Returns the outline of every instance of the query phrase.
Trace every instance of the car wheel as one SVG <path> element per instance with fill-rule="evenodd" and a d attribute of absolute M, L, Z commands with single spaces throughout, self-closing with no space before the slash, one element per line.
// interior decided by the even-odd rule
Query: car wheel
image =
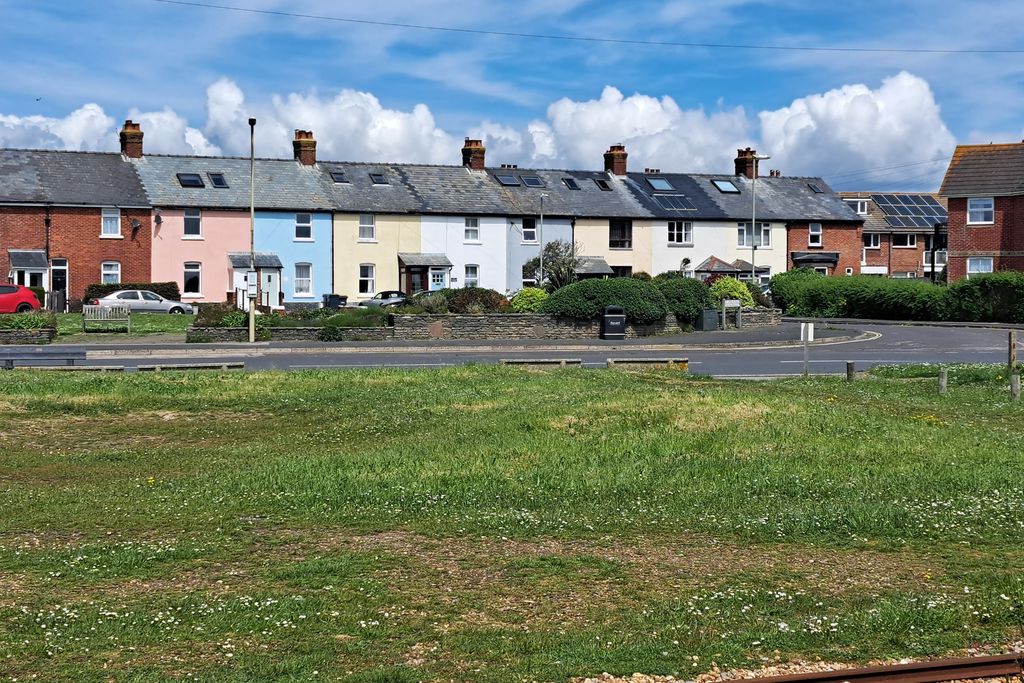
<path fill-rule="evenodd" d="M 17 308 L 17 313 L 27 313 L 32 311 L 33 309 L 31 305 L 27 303 L 21 303 Z"/>
<path fill-rule="evenodd" d="M 184 312 L 183 308 L 177 307 L 172 307 L 168 312 L 168 313 L 173 314 L 183 314 Z"/>

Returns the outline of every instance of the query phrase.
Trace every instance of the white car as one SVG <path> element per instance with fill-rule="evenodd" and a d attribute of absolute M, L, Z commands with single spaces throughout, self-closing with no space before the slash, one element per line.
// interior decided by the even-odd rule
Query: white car
<path fill-rule="evenodd" d="M 91 305 L 109 306 L 114 305 L 128 305 L 131 312 L 136 313 L 153 313 L 194 314 L 194 307 L 190 304 L 167 299 L 149 290 L 140 290 L 130 289 L 116 291 L 103 297 L 90 299 L 87 303 Z"/>

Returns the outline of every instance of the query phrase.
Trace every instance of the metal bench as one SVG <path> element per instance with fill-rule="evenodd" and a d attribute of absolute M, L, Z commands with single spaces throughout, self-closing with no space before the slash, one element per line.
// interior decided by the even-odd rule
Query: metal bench
<path fill-rule="evenodd" d="M 130 307 L 126 305 L 117 304 L 108 306 L 92 305 L 84 305 L 82 313 L 82 328 L 83 332 L 88 332 L 87 325 L 90 323 L 101 323 L 105 325 L 116 323 L 122 323 L 126 325 L 129 335 L 131 331 L 131 314 Z"/>
<path fill-rule="evenodd" d="M 57 365 L 74 366 L 75 361 L 86 360 L 86 349 L 73 349 L 65 347 L 37 347 L 15 348 L 6 348 L 0 348 L 0 367 L 7 370 L 11 370 L 18 366 L 53 366 Z"/>

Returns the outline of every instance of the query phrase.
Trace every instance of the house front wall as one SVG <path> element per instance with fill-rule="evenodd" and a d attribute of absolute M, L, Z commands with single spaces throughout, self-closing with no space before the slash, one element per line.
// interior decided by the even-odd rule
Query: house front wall
<path fill-rule="evenodd" d="M 332 222 L 330 213 L 300 212 L 311 215 L 311 238 L 296 237 L 297 212 L 257 211 L 255 219 L 255 243 L 257 252 L 269 252 L 277 254 L 283 265 L 281 273 L 281 288 L 285 302 L 302 303 L 318 303 L 324 293 L 333 293 L 333 265 L 331 256 L 332 244 Z M 296 294 L 295 289 L 296 264 L 307 264 L 311 266 L 312 292 Z"/>
<path fill-rule="evenodd" d="M 348 296 L 351 302 L 370 298 L 372 293 L 359 294 L 359 272 L 361 263 L 374 265 L 374 291 L 395 290 L 403 289 L 399 272 L 398 253 L 421 253 L 421 217 L 417 215 L 397 215 L 375 214 L 375 238 L 371 240 L 359 240 L 359 214 L 336 213 L 333 218 L 334 240 L 334 260 L 333 279 L 334 293 Z"/>
<path fill-rule="evenodd" d="M 197 302 L 223 302 L 233 290 L 232 271 L 228 259 L 228 252 L 250 252 L 250 214 L 243 211 L 201 210 L 201 236 L 184 236 L 184 209 L 160 208 L 161 224 L 153 228 L 153 250 L 152 269 L 154 281 L 177 282 L 183 293 L 183 300 Z M 198 263 L 200 267 L 200 291 L 198 295 L 184 293 L 184 263 Z"/>
<path fill-rule="evenodd" d="M 651 234 L 652 264 L 650 274 L 657 275 L 668 271 L 693 270 L 712 255 L 723 259 L 727 250 L 727 240 L 731 237 L 735 240 L 735 225 L 716 222 L 690 221 L 693 226 L 693 245 L 669 244 L 668 239 L 668 220 L 652 223 Z M 683 259 L 690 259 L 684 268 Z"/>
<path fill-rule="evenodd" d="M 967 259 L 974 257 L 992 257 L 994 270 L 1024 270 L 1024 196 L 994 198 L 994 219 L 991 224 L 967 225 L 967 198 L 949 198 L 948 203 L 948 229 L 949 251 L 948 275 L 950 282 L 967 276 Z"/>
<path fill-rule="evenodd" d="M 506 227 L 506 244 L 507 262 L 505 290 L 509 292 L 515 292 L 523 287 L 523 266 L 530 260 L 538 256 L 540 252 L 540 242 L 541 238 L 538 219 L 538 240 L 534 242 L 524 242 L 521 228 L 522 219 L 518 217 L 507 218 Z M 574 233 L 571 219 L 563 218 L 550 218 L 546 217 L 544 221 L 542 239 L 545 244 L 555 241 L 561 240 L 571 244 L 574 238 Z M 576 241 L 580 240 L 577 234 Z"/>
<path fill-rule="evenodd" d="M 466 240 L 466 216 L 423 216 L 421 224 L 421 246 L 419 250 L 423 253 L 441 253 L 446 255 L 453 264 L 449 282 L 451 287 L 465 287 L 466 265 L 477 265 L 479 281 L 478 286 L 504 292 L 508 284 L 506 239 L 508 234 L 506 217 L 468 216 L 476 219 L 479 240 Z"/>
<path fill-rule="evenodd" d="M 838 262 L 834 267 L 829 265 L 829 275 L 854 275 L 860 273 L 863 243 L 861 226 L 857 224 L 838 224 L 822 223 L 821 246 L 811 246 L 809 238 L 809 222 L 793 222 L 788 224 L 786 232 L 787 244 L 787 269 L 793 269 L 792 255 L 793 251 L 808 252 L 838 252 Z"/>
<path fill-rule="evenodd" d="M 610 243 L 610 219 L 577 219 L 575 229 L 576 240 L 581 246 L 581 253 L 587 256 L 604 258 L 610 266 L 629 267 L 634 272 L 645 272 L 650 273 L 653 267 L 652 251 L 654 226 L 659 222 L 648 220 L 632 220 L 631 248 L 612 247 Z"/>
<path fill-rule="evenodd" d="M 725 254 L 716 254 L 721 258 L 730 263 L 738 259 L 753 263 L 758 268 L 766 266 L 771 267 L 771 276 L 787 270 L 788 258 L 788 240 L 785 224 L 780 222 L 768 222 L 771 227 L 770 247 L 760 246 L 754 251 L 751 247 L 739 245 L 739 227 L 743 221 L 733 221 L 727 231 Z M 758 223 L 766 222 L 758 219 Z"/>

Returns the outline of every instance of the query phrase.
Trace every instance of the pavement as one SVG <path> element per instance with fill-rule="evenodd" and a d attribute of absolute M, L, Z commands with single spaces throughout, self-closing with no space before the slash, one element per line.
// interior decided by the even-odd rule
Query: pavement
<path fill-rule="evenodd" d="M 804 349 L 799 340 L 799 323 L 786 322 L 776 327 L 732 331 L 706 332 L 611 342 L 600 340 L 433 341 L 320 343 L 192 344 L 161 342 L 147 345 L 98 343 L 68 345 L 74 349 L 87 351 L 86 365 L 134 369 L 142 365 L 176 365 L 206 363 L 243 363 L 246 370 L 288 370 L 384 367 L 439 367 L 472 364 L 495 364 L 504 359 L 579 359 L 586 368 L 604 366 L 609 358 L 689 358 L 690 372 L 721 377 L 770 377 L 800 375 L 804 369 Z M 984 328 L 872 325 L 859 323 L 816 326 L 817 341 L 808 347 L 807 368 L 811 374 L 843 374 L 847 361 L 854 361 L 859 372 L 877 364 L 1007 362 L 1007 331 Z"/>

